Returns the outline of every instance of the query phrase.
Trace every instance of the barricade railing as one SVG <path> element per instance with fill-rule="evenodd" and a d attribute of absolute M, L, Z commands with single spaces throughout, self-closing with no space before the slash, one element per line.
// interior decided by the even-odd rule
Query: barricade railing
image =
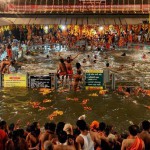
<path fill-rule="evenodd" d="M 0 74 L 0 87 L 20 87 L 39 88 L 52 88 L 56 90 L 61 88 L 65 88 L 71 90 L 73 89 L 73 84 L 74 80 L 73 76 L 75 75 L 70 75 L 73 77 L 65 77 L 58 80 L 57 75 L 56 73 L 51 73 L 47 75 L 37 75 L 16 73 L 17 74 L 3 74 L 5 75 Z M 150 74 L 145 74 L 141 76 L 137 76 L 120 74 L 116 72 L 114 72 L 112 71 L 107 68 L 103 70 L 102 84 L 103 84 L 104 89 L 108 89 L 116 90 L 116 88 L 120 86 L 125 87 L 140 87 L 144 89 L 149 89 L 150 87 Z M 87 86 L 87 82 L 86 78 L 88 78 L 88 77 L 94 81 L 99 82 L 98 85 L 101 81 L 99 80 L 101 80 L 97 75 L 93 75 L 93 73 L 91 73 L 91 77 L 89 77 L 89 74 L 83 73 L 82 76 L 82 81 L 80 81 L 78 86 L 82 87 L 81 88 L 81 89 L 85 89 L 86 84 Z"/>
<path fill-rule="evenodd" d="M 114 90 L 120 86 L 123 87 L 134 87 L 132 88 L 141 87 L 143 89 L 149 89 L 150 87 L 150 74 L 144 74 L 140 76 L 139 74 L 139 76 L 135 75 L 137 76 L 129 75 L 121 74 L 111 71 L 110 72 L 110 77 L 111 89 Z"/>

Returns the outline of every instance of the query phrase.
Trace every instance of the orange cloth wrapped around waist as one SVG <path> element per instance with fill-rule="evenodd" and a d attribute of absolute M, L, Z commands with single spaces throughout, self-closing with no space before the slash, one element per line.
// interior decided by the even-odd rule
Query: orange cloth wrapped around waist
<path fill-rule="evenodd" d="M 135 142 L 126 150 L 142 150 L 143 146 L 143 144 L 142 139 L 141 139 L 137 137 L 135 140 Z"/>

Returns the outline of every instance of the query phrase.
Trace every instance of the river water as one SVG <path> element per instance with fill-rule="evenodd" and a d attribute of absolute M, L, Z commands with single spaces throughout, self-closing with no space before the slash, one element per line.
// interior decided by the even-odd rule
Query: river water
<path fill-rule="evenodd" d="M 150 105 L 150 98 L 147 96 L 143 97 L 143 95 L 139 95 L 138 97 L 132 96 L 127 98 L 122 95 L 119 95 L 115 93 L 109 93 L 103 96 L 98 94 L 98 92 L 86 91 L 82 91 L 77 93 L 75 92 L 52 92 L 48 94 L 44 95 L 38 92 L 40 90 L 22 89 L 14 89 L 8 88 L 10 89 L 2 89 L 0 92 L 0 97 L 2 97 L 0 103 L 0 117 L 10 123 L 17 121 L 19 118 L 21 121 L 21 126 L 25 126 L 27 122 L 39 121 L 41 125 L 50 120 L 48 116 L 57 110 L 63 112 L 63 114 L 54 117 L 53 120 L 57 122 L 59 121 L 63 121 L 75 124 L 75 122 L 79 116 L 84 114 L 87 116 L 86 119 L 88 123 L 92 122 L 93 120 L 104 121 L 109 124 L 113 124 L 117 131 L 124 131 L 130 124 L 134 123 L 138 124 L 142 121 L 146 119 L 150 119 L 150 110 L 143 105 Z M 35 108 L 33 102 L 37 103 L 37 102 L 41 103 L 38 105 L 46 110 L 43 110 L 39 108 Z M 88 99 L 88 103 L 84 105 L 83 102 L 84 99 Z M 84 109 L 85 106 L 91 108 L 91 110 Z M 97 93 L 98 97 L 93 95 Z M 42 100 L 47 99 L 47 102 Z"/>
<path fill-rule="evenodd" d="M 40 93 L 40 89 L 16 88 L 2 88 L 0 91 L 0 118 L 5 120 L 9 123 L 16 122 L 19 118 L 21 121 L 21 126 L 25 127 L 26 123 L 35 121 L 39 121 L 42 126 L 46 122 L 52 120 L 56 122 L 62 121 L 74 124 L 80 115 L 86 114 L 86 121 L 90 124 L 93 120 L 104 121 L 109 124 L 114 125 L 115 130 L 122 132 L 122 131 L 126 130 L 129 125 L 133 123 L 138 124 L 142 121 L 146 119 L 150 119 L 150 109 L 144 106 L 150 106 L 150 97 L 146 95 L 140 94 L 137 96 L 132 95 L 128 97 L 110 91 L 105 95 L 100 95 L 98 91 L 86 91 L 82 90 L 78 92 L 69 91 L 65 90 L 52 91 L 48 91 L 48 93 Z M 124 64 L 126 69 L 120 71 L 119 73 L 125 75 L 130 74 L 131 76 L 142 75 L 144 71 L 144 73 L 149 73 L 150 69 L 149 65 L 150 63 L 149 55 L 147 51 L 144 52 L 147 53 L 147 59 L 143 61 L 141 57 L 144 51 L 138 51 L 126 52 L 128 56 L 124 57 L 119 57 L 123 51 L 118 51 L 114 52 L 110 52 L 106 55 L 110 57 L 107 60 L 103 59 L 100 60 L 97 65 L 94 65 L 94 69 L 103 68 L 108 60 L 111 66 L 111 70 L 117 71 L 119 65 Z M 27 61 L 22 67 L 22 72 L 28 72 L 31 74 L 46 74 L 56 69 L 56 62 L 58 62 L 58 54 L 52 54 L 53 60 L 52 58 L 46 59 L 46 55 L 42 55 L 35 57 L 26 56 Z M 82 62 L 83 57 L 86 54 L 81 54 L 77 59 L 77 61 Z M 85 70 L 91 68 L 91 66 L 89 67 L 87 62 L 87 65 L 82 65 L 84 71 Z M 132 61 L 136 63 L 136 65 L 133 69 L 131 66 Z M 68 51 L 67 54 L 63 53 L 62 55 L 68 55 Z M 49 116 L 55 113 L 53 117 Z M 70 54 L 76 54 L 74 53 L 70 52 Z M 55 55 L 57 57 L 53 57 Z M 46 91 L 46 89 L 43 90 Z M 83 102 L 86 101 L 86 103 Z"/>

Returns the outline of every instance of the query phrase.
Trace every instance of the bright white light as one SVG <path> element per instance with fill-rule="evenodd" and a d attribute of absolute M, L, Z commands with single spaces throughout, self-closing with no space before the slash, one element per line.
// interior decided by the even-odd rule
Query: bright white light
<path fill-rule="evenodd" d="M 66 26 L 64 25 L 62 25 L 61 28 L 63 31 L 66 30 Z"/>
<path fill-rule="evenodd" d="M 48 26 L 45 26 L 44 29 L 47 30 L 48 30 Z"/>
<path fill-rule="evenodd" d="M 104 28 L 105 27 L 101 26 L 99 28 L 100 31 L 104 30 Z"/>

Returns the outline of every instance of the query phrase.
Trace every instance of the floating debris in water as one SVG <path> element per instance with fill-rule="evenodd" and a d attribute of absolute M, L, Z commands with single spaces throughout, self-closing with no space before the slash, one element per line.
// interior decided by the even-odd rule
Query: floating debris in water
<path fill-rule="evenodd" d="M 51 120 L 55 119 L 53 118 L 59 115 L 63 115 L 63 111 L 59 111 L 57 110 L 55 111 L 47 117 Z"/>
<path fill-rule="evenodd" d="M 131 121 L 128 122 L 132 125 L 135 124 Z"/>
<path fill-rule="evenodd" d="M 39 106 L 39 111 L 42 111 L 47 109 L 48 108 Z"/>
<path fill-rule="evenodd" d="M 99 95 L 96 93 L 92 93 L 94 94 L 89 94 L 89 96 L 96 97 Z"/>
<path fill-rule="evenodd" d="M 86 116 L 85 114 L 83 115 L 82 115 L 77 119 L 80 120 L 85 120 Z"/>
<path fill-rule="evenodd" d="M 138 104 L 136 100 L 132 102 L 135 104 Z"/>
<path fill-rule="evenodd" d="M 48 103 L 52 101 L 53 100 L 48 99 L 44 99 L 43 102 L 44 103 Z"/>
<path fill-rule="evenodd" d="M 40 102 L 30 102 L 30 103 L 33 109 L 34 108 L 39 108 Z"/>
<path fill-rule="evenodd" d="M 40 94 L 46 95 L 52 92 L 52 90 L 47 88 L 40 88 L 40 92 L 38 93 L 42 93 Z"/>
<path fill-rule="evenodd" d="M 84 99 L 83 98 L 82 105 L 86 105 L 89 100 L 90 99 Z"/>

